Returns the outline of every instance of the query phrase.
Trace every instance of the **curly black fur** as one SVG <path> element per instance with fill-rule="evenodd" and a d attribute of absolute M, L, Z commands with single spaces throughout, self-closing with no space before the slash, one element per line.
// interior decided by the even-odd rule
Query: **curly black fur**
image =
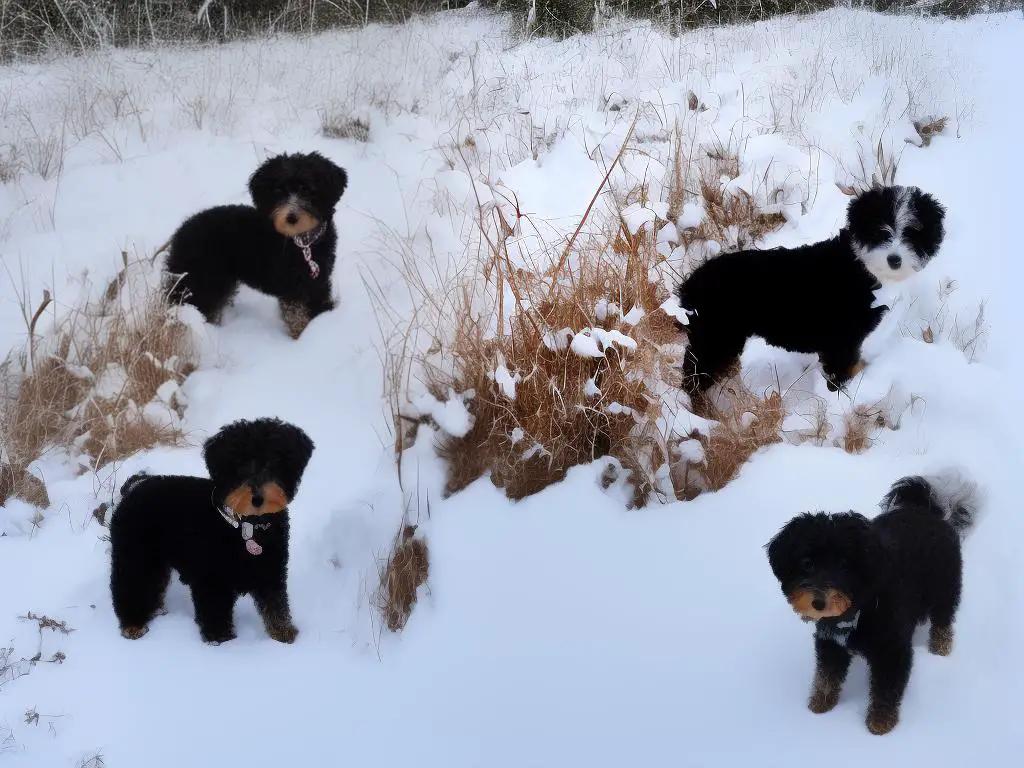
<path fill-rule="evenodd" d="M 124 636 L 133 639 L 144 635 L 152 618 L 163 610 L 164 595 L 173 569 L 191 590 L 197 624 L 205 642 L 220 643 L 234 638 L 233 609 L 237 598 L 251 593 L 271 637 L 282 642 L 293 642 L 298 631 L 292 624 L 286 586 L 288 558 L 289 521 L 287 510 L 254 518 L 254 538 L 263 549 L 257 556 L 248 552 L 239 530 L 221 516 L 227 494 L 245 483 L 255 490 L 270 482 L 279 485 L 289 500 L 293 499 L 315 445 L 302 429 L 274 418 L 228 424 L 204 444 L 204 456 L 211 479 L 187 476 L 133 475 L 121 487 L 121 498 L 111 517 L 111 591 L 114 610 Z"/>
<path fill-rule="evenodd" d="M 917 626 L 930 619 L 929 651 L 946 656 L 951 650 L 955 615 L 960 602 L 962 574 L 961 536 L 969 529 L 977 504 L 977 486 L 952 471 L 931 477 L 905 477 L 894 483 L 882 502 L 882 513 L 871 520 L 858 513 L 805 513 L 792 519 L 766 546 L 770 566 L 787 598 L 804 589 L 818 595 L 834 589 L 851 599 L 847 613 L 816 621 L 815 642 L 817 669 L 809 706 L 816 713 L 828 711 L 836 704 L 854 652 L 864 656 L 870 668 L 870 701 L 866 724 L 876 735 L 887 732 L 897 725 L 900 705 L 909 678 L 913 659 L 912 637 Z"/>
<path fill-rule="evenodd" d="M 172 301 L 193 304 L 209 322 L 218 323 L 223 309 L 231 302 L 240 283 L 278 299 L 289 333 L 296 338 L 312 318 L 334 307 L 331 281 L 338 235 L 333 221 L 334 210 L 348 184 L 347 172 L 316 151 L 308 154 L 284 154 L 268 159 L 252 175 L 248 184 L 254 206 L 240 205 L 217 206 L 192 215 L 177 229 L 170 242 L 166 269 L 168 273 L 168 292 Z M 279 233 L 273 224 L 273 214 L 288 203 L 327 227 L 311 248 L 313 261 L 319 266 L 319 274 L 314 276 L 294 238 Z"/>
<path fill-rule="evenodd" d="M 794 352 L 817 354 L 830 389 L 842 387 L 855 373 L 861 359 L 861 345 L 868 334 L 876 328 L 888 307 L 873 307 L 875 290 L 884 282 L 896 281 L 921 269 L 936 253 L 943 238 L 944 209 L 934 198 L 913 187 L 888 187 L 868 190 L 850 202 L 847 213 L 848 224 L 835 238 L 806 246 L 725 253 L 698 267 L 676 290 L 681 306 L 688 311 L 688 345 L 683 364 L 684 387 L 691 395 L 703 393 L 734 365 L 750 336 L 759 336 L 772 345 Z"/>

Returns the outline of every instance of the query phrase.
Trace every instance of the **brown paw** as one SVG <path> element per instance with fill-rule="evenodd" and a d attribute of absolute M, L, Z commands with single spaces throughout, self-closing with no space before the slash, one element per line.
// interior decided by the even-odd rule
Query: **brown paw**
<path fill-rule="evenodd" d="M 299 634 L 299 630 L 293 624 L 275 628 L 267 633 L 275 641 L 287 644 L 293 643 Z"/>
<path fill-rule="evenodd" d="M 311 319 L 308 311 L 302 304 L 290 301 L 281 301 L 279 305 L 280 307 L 280 312 L 288 334 L 293 340 L 297 340 L 308 325 Z"/>
<path fill-rule="evenodd" d="M 144 636 L 149 630 L 148 626 L 144 625 L 140 627 L 122 627 L 121 634 L 125 639 L 136 640 Z"/>
<path fill-rule="evenodd" d="M 839 687 L 829 680 L 819 677 L 815 679 L 808 705 L 809 710 L 816 714 L 823 714 L 833 709 L 838 703 L 840 694 Z"/>
<path fill-rule="evenodd" d="M 898 709 L 888 708 L 870 708 L 868 714 L 866 721 L 867 728 L 873 735 L 883 735 L 888 733 L 894 729 L 898 723 L 899 719 L 899 714 Z"/>
<path fill-rule="evenodd" d="M 837 692 L 819 692 L 815 691 L 811 696 L 808 705 L 809 710 L 813 713 L 818 714 L 822 714 L 831 711 L 837 704 L 839 700 L 839 696 Z"/>
<path fill-rule="evenodd" d="M 952 627 L 940 627 L 932 626 L 930 629 L 928 647 L 930 653 L 941 656 L 947 656 L 951 654 L 953 643 L 953 631 Z"/>

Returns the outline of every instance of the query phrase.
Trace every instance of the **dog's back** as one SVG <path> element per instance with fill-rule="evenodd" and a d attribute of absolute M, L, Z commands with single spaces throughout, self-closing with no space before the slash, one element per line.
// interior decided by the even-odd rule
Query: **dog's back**
<path fill-rule="evenodd" d="M 229 527 L 219 516 L 211 501 L 214 484 L 208 479 L 188 476 L 150 475 L 140 473 L 129 478 L 123 485 L 121 491 L 122 497 L 111 515 L 110 530 L 112 546 L 116 553 L 123 541 L 133 547 L 143 546 L 155 556 L 162 552 L 169 560 L 176 560 L 183 536 L 205 535 L 208 530 L 213 531 L 218 526 Z"/>
<path fill-rule="evenodd" d="M 770 343 L 793 351 L 816 352 L 825 347 L 838 335 L 857 337 L 865 335 L 878 323 L 878 313 L 872 309 L 874 280 L 855 260 L 849 247 L 848 237 L 844 233 L 832 239 L 801 247 L 737 251 L 717 256 L 696 269 L 678 288 L 680 303 L 685 309 L 696 310 L 697 324 L 714 324 L 717 334 L 725 336 L 760 336 Z"/>
<path fill-rule="evenodd" d="M 166 263 L 168 272 L 178 274 L 194 271 L 197 267 L 209 270 L 217 263 L 234 268 L 245 253 L 255 247 L 266 247 L 262 244 L 275 233 L 272 224 L 253 207 L 246 205 L 222 205 L 203 210 L 187 218 L 174 233 L 168 247 L 169 253 Z"/>
<path fill-rule="evenodd" d="M 881 502 L 882 512 L 871 522 L 883 543 L 889 563 L 892 586 L 904 590 L 917 622 L 928 615 L 934 594 L 949 591 L 955 581 L 958 593 L 962 565 L 961 540 L 973 523 L 980 501 L 977 484 L 953 469 L 935 475 L 902 477 L 894 483 Z"/>

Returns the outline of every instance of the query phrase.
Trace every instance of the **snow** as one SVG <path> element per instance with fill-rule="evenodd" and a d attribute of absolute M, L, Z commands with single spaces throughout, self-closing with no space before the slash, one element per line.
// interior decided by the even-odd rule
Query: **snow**
<path fill-rule="evenodd" d="M 246 200 L 245 181 L 259 160 L 278 151 L 321 150 L 347 168 L 351 183 L 339 209 L 338 308 L 314 320 L 298 342 L 288 339 L 272 301 L 244 290 L 220 328 L 193 323 L 202 363 L 179 390 L 158 396 L 187 406 L 182 424 L 193 446 L 157 449 L 83 475 L 74 459 L 49 453 L 30 468 L 47 483 L 52 506 L 41 513 L 14 499 L 0 511 L 0 634 L 21 658 L 66 656 L 0 679 L 0 755 L 25 768 L 71 766 L 99 752 L 109 768 L 352 763 L 434 766 L 706 766 L 917 765 L 1015 765 L 1024 747 L 1018 715 L 1024 705 L 1024 574 L 1018 553 L 1024 530 L 1017 491 L 1024 426 L 1017 396 L 1024 374 L 1020 267 L 1011 233 L 1024 159 L 1015 149 L 1024 111 L 1005 78 L 1024 66 L 1024 22 L 1017 14 L 941 22 L 841 11 L 668 38 L 643 24 L 565 40 L 510 44 L 497 17 L 471 9 L 398 26 L 194 49 L 107 52 L 0 68 L 3 136 L 41 171 L 56 135 L 66 149 L 58 174 L 29 173 L 0 187 L 0 350 L 24 339 L 19 298 L 53 290 L 57 315 L 100 293 L 128 254 L 150 255 L 185 216 L 207 205 Z M 627 512 L 621 480 L 602 488 L 606 460 L 575 468 L 564 481 L 513 505 L 484 478 L 446 500 L 431 427 L 424 425 L 397 478 L 382 336 L 413 315 L 450 316 L 447 285 L 479 241 L 480 204 L 500 207 L 522 240 L 559 247 L 575 228 L 637 115 L 634 143 L 610 179 L 617 193 L 647 182 L 652 205 L 637 208 L 631 225 L 667 217 L 665 173 L 674 125 L 687 141 L 728 145 L 741 152 L 739 187 L 776 204 L 788 222 L 763 245 L 792 245 L 835 234 L 848 199 L 840 190 L 879 144 L 900 156 L 898 179 L 933 192 L 949 209 L 947 242 L 927 271 L 899 286 L 900 300 L 864 348 L 869 365 L 845 397 L 828 391 L 808 359 L 751 341 L 743 356 L 744 375 L 754 390 L 781 382 L 806 417 L 822 402 L 833 422 L 849 405 L 881 403 L 895 423 L 861 456 L 825 444 L 781 444 L 758 453 L 723 491 Z M 965 544 L 965 589 L 952 656 L 930 657 L 920 639 L 899 728 L 880 739 L 863 727 L 867 688 L 864 665 L 856 662 L 837 710 L 815 717 L 804 706 L 813 670 L 811 630 L 793 617 L 767 567 L 762 545 L 792 514 L 809 509 L 872 511 L 893 479 L 962 463 L 986 492 L 986 514 Z M 91 513 L 134 471 L 202 474 L 199 443 L 231 419 L 276 415 L 306 428 L 317 446 L 294 505 L 290 593 L 300 636 L 293 647 L 269 641 L 249 600 L 238 604 L 238 640 L 214 649 L 200 643 L 186 590 L 173 585 L 166 615 L 137 643 L 120 638 L 109 602 L 107 544 Z M 431 550 L 430 584 L 402 635 L 384 632 L 373 607 L 379 563 L 405 516 L 420 524 Z M 472 426 L 464 392 L 438 402 L 411 376 L 410 403 L 455 435 Z M 630 340 L 575 327 L 550 334 L 551 347 L 597 354 Z M 318 131 L 324 113 L 368 117 L 374 130 L 369 142 L 326 139 Z M 911 146 L 913 110 L 950 116 L 950 126 L 925 149 Z M 62 636 L 20 618 L 30 611 L 64 620 L 75 632 Z M 960 350 L 984 298 L 985 344 Z M 398 267 L 412 263 L 433 301 L 422 303 Z M 675 223 L 680 231 L 700 224 L 704 210 L 686 206 Z M 689 258 L 673 240 L 666 264 L 683 272 Z M 671 415 L 676 430 L 707 425 L 682 411 Z M 100 392 L 117 385 L 117 371 L 95 372 Z M 520 431 L 509 438 L 534 453 L 534 439 Z M 692 441 L 680 450 L 697 460 L 703 454 Z M 691 90 L 707 110 L 687 109 Z"/>

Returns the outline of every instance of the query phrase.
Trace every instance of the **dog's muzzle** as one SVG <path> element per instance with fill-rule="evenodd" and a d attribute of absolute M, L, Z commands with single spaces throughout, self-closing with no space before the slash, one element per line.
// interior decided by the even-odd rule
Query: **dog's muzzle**
<path fill-rule="evenodd" d="M 272 210 L 271 217 L 275 230 L 280 234 L 287 237 L 294 237 L 302 235 L 314 229 L 320 225 L 320 219 L 308 210 L 300 200 L 292 199 Z"/>
<path fill-rule="evenodd" d="M 815 621 L 825 618 L 833 618 L 844 615 L 852 605 L 852 599 L 840 590 L 830 587 L 826 588 L 808 587 L 796 588 L 789 597 L 790 606 L 806 621 Z"/>
<path fill-rule="evenodd" d="M 226 496 L 225 504 L 237 518 L 259 516 L 278 513 L 286 509 L 289 503 L 289 499 L 281 487 L 272 481 L 261 484 L 244 484 L 239 486 Z"/>

